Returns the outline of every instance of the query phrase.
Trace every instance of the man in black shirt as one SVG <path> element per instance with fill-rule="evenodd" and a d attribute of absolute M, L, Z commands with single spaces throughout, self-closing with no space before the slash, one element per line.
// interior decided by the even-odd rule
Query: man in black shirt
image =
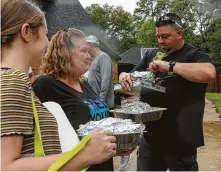
<path fill-rule="evenodd" d="M 164 107 L 168 109 L 163 114 L 161 119 L 157 121 L 147 122 L 146 127 L 147 133 L 145 133 L 140 143 L 138 154 L 138 171 L 163 171 L 168 169 L 177 171 L 198 170 L 197 155 L 197 148 L 204 145 L 203 131 L 202 127 L 205 102 L 205 94 L 207 83 L 211 82 L 215 78 L 216 72 L 214 67 L 211 63 L 210 57 L 203 51 L 184 42 L 184 32 L 183 25 L 180 18 L 175 14 L 169 13 L 160 17 L 156 24 L 156 33 L 159 45 L 161 49 L 157 49 L 151 52 L 147 52 L 146 55 L 141 62 L 137 65 L 133 71 L 145 71 L 149 67 L 150 71 L 154 72 L 162 72 L 174 75 L 174 77 L 169 78 L 165 81 L 165 85 L 167 88 L 166 93 L 153 92 L 146 90 L 141 90 L 141 101 L 147 102 L 152 106 Z M 130 90 L 134 79 L 129 73 L 120 73 L 119 80 L 123 89 Z M 158 50 L 166 52 L 166 57 L 161 60 L 153 60 Z"/>

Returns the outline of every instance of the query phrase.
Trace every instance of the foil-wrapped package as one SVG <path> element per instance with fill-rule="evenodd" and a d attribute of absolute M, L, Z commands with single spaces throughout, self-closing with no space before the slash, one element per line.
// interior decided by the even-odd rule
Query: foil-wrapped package
<path fill-rule="evenodd" d="M 90 133 L 94 130 L 100 128 L 104 130 L 108 130 L 113 132 L 114 136 L 116 137 L 117 151 L 118 152 L 126 151 L 128 150 L 135 149 L 138 145 L 140 141 L 142 133 L 144 132 L 145 126 L 144 124 L 135 124 L 132 120 L 128 119 L 112 118 L 111 117 L 98 121 L 91 121 L 89 122 L 84 125 L 80 125 L 79 129 L 77 131 L 79 137 L 82 138 Z"/>
<path fill-rule="evenodd" d="M 143 80 L 148 81 L 154 83 L 155 83 L 155 81 L 154 74 L 152 72 L 148 71 L 143 71 L 141 72 L 135 71 L 132 73 L 130 74 L 135 78 L 136 78 L 137 81 L 142 81 Z"/>
<path fill-rule="evenodd" d="M 115 115 L 118 118 L 126 119 L 130 119 L 134 121 L 134 122 L 141 123 L 150 121 L 159 120 L 162 116 L 163 111 L 167 110 L 165 109 L 167 108 L 152 107 L 148 104 L 143 102 L 137 101 L 132 103 L 127 103 L 122 106 L 122 108 L 118 109 L 111 110 Z"/>
<path fill-rule="evenodd" d="M 147 88 L 151 90 L 159 91 L 165 93 L 166 91 L 166 87 L 165 87 L 161 85 L 164 81 L 162 80 L 161 79 L 158 83 L 158 80 L 157 82 L 158 78 L 156 78 L 152 72 L 148 71 L 138 72 L 139 71 L 134 71 L 134 72 L 130 74 L 137 79 L 135 80 L 138 81 L 139 81 L 141 87 L 143 87 Z"/>
<path fill-rule="evenodd" d="M 87 123 L 84 125 L 80 125 L 79 130 L 78 128 L 77 133 L 81 136 L 85 136 L 92 132 L 94 130 L 100 128 L 104 130 L 112 131 L 114 135 L 126 134 L 137 133 L 142 133 L 145 128 L 146 127 L 142 124 L 135 124 L 132 120 L 128 119 L 122 119 L 109 117 L 99 121 L 91 121 Z"/>
<path fill-rule="evenodd" d="M 148 89 L 165 93 L 167 88 L 161 85 L 160 84 L 162 80 L 160 82 L 156 82 L 157 80 L 152 72 L 146 71 L 140 72 L 136 71 L 130 74 L 135 78 L 136 78 L 136 81 L 133 82 L 133 86 L 132 86 L 130 91 L 129 91 L 122 89 L 121 85 L 119 84 L 114 86 L 114 90 L 117 91 L 125 93 L 125 94 L 139 96 L 140 94 L 141 88 L 145 88 Z"/>
<path fill-rule="evenodd" d="M 117 109 L 122 112 L 134 113 L 139 114 L 137 113 L 142 113 L 146 112 L 151 111 L 151 108 L 149 104 L 139 101 L 135 101 L 135 102 L 123 104 L 121 109 Z"/>

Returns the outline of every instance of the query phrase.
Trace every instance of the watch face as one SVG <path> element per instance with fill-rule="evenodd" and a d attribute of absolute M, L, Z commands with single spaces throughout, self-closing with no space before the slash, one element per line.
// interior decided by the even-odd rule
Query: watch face
<path fill-rule="evenodd" d="M 169 64 L 171 65 L 175 65 L 176 61 L 170 61 Z"/>
<path fill-rule="evenodd" d="M 173 75 L 173 72 L 168 72 L 168 75 Z"/>

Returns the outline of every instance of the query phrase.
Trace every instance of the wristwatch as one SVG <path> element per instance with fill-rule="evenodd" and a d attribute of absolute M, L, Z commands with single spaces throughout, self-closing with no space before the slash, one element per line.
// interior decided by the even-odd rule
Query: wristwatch
<path fill-rule="evenodd" d="M 173 67 L 175 66 L 176 62 L 177 61 L 172 60 L 170 61 L 169 62 L 169 69 L 168 73 L 169 75 L 173 75 Z"/>

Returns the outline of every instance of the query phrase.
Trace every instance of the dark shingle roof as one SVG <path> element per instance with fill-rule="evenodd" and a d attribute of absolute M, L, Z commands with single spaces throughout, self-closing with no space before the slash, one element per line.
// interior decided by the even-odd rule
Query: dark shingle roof
<path fill-rule="evenodd" d="M 127 63 L 131 64 L 136 65 L 140 62 L 141 58 L 141 52 L 140 50 L 142 49 L 138 48 L 132 48 L 128 50 L 120 55 L 121 59 L 119 62 L 120 63 Z"/>
<path fill-rule="evenodd" d="M 108 43 L 106 39 L 102 34 L 102 30 L 94 24 L 78 0 L 57 0 L 52 3 L 48 5 L 47 3 L 46 14 L 46 16 L 49 34 L 49 38 L 59 30 L 67 28 L 74 27 L 81 30 L 85 33 L 86 37 L 88 35 L 94 35 L 98 38 L 100 42 L 100 49 L 110 55 L 111 58 L 116 60 L 120 60 L 120 57 L 113 49 Z M 35 0 L 41 3 L 42 0 Z"/>
<path fill-rule="evenodd" d="M 128 50 L 120 55 L 121 59 L 119 62 L 120 63 L 125 63 L 130 64 L 137 65 L 145 55 L 147 52 L 151 52 L 155 51 L 155 52 L 159 50 L 159 48 L 132 48 Z"/>

